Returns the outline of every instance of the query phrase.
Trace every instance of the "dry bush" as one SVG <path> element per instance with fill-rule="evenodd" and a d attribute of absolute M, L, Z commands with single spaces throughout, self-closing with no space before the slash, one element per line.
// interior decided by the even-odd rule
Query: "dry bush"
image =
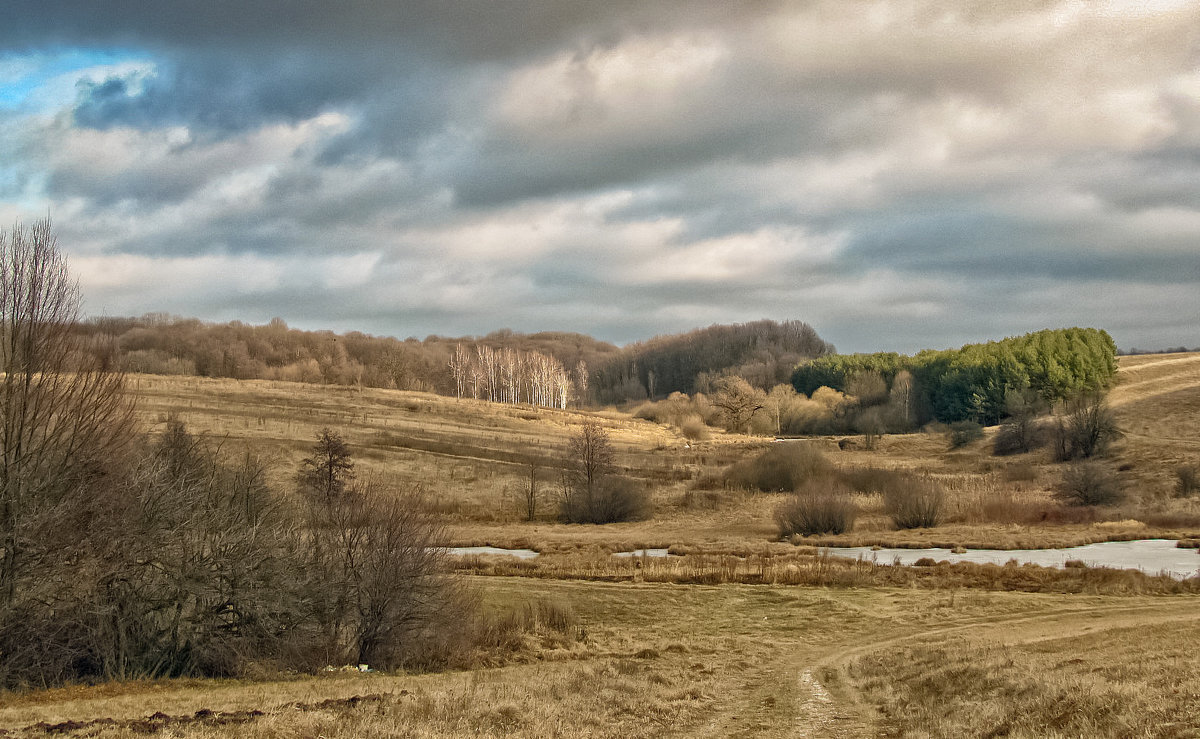
<path fill-rule="evenodd" d="M 1095 461 L 1086 461 L 1074 464 L 1064 469 L 1061 480 L 1055 492 L 1055 496 L 1070 505 L 1085 506 L 1114 505 L 1123 499 L 1123 493 L 1118 475 L 1109 467 Z"/>
<path fill-rule="evenodd" d="M 702 419 L 699 415 L 691 415 L 682 419 L 679 425 L 680 431 L 685 438 L 692 441 L 698 441 L 708 439 L 710 435 L 709 429 Z"/>
<path fill-rule="evenodd" d="M 1191 497 L 1200 491 L 1200 465 L 1194 464 L 1184 464 L 1176 467 L 1174 472 L 1175 476 L 1175 494 L 1179 497 Z"/>
<path fill-rule="evenodd" d="M 652 514 L 652 506 L 649 493 L 642 482 L 619 475 L 607 475 L 597 480 L 590 488 L 580 486 L 566 488 L 560 507 L 560 516 L 565 523 L 603 524 L 646 519 Z"/>
<path fill-rule="evenodd" d="M 841 534 L 852 529 L 858 511 L 848 492 L 839 486 L 829 487 L 812 482 L 799 492 L 791 496 L 776 508 L 774 514 L 781 538 L 788 538 L 794 535 Z"/>
<path fill-rule="evenodd" d="M 852 490 L 865 494 L 881 493 L 894 484 L 897 479 L 906 476 L 908 473 L 890 469 L 870 466 L 862 467 L 842 468 L 838 473 L 838 478 Z"/>
<path fill-rule="evenodd" d="M 1000 427 L 993 440 L 993 454 L 997 456 L 1005 456 L 1026 453 L 1042 447 L 1047 443 L 1047 433 L 1042 427 L 1030 419 L 1023 418 L 1009 420 Z"/>
<path fill-rule="evenodd" d="M 1113 442 L 1123 435 L 1118 426 L 1115 414 L 1102 394 L 1082 395 L 1069 403 L 1065 415 L 1057 420 L 1054 430 L 1054 452 L 1057 462 L 1091 458 L 1104 455 Z"/>
<path fill-rule="evenodd" d="M 883 492 L 885 509 L 895 525 L 900 529 L 936 527 L 941 521 L 945 495 L 942 486 L 933 480 L 905 474 L 896 478 Z"/>
<path fill-rule="evenodd" d="M 983 438 L 983 429 L 981 425 L 973 421 L 964 421 L 955 422 L 949 425 L 948 434 L 948 441 L 952 449 L 957 449 Z"/>
<path fill-rule="evenodd" d="M 686 510 L 714 510 L 719 508 L 725 503 L 726 497 L 724 492 L 720 490 L 702 489 L 692 489 L 685 492 L 680 499 L 679 506 Z"/>
<path fill-rule="evenodd" d="M 1003 476 L 1006 481 L 1013 482 L 1030 482 L 1035 481 L 1038 477 L 1038 471 L 1033 463 L 1027 461 L 1023 461 L 1007 465 L 1003 470 Z"/>
<path fill-rule="evenodd" d="M 795 490 L 808 481 L 828 477 L 834 468 L 814 444 L 799 442 L 776 442 L 756 458 L 734 464 L 726 474 L 726 479 L 731 485 L 748 489 L 755 489 L 765 492 L 787 492 Z"/>

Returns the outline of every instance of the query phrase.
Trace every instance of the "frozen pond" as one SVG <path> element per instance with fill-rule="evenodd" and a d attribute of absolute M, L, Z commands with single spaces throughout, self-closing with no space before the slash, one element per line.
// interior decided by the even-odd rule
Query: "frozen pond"
<path fill-rule="evenodd" d="M 445 549 L 449 554 L 457 556 L 484 555 L 501 555 L 514 556 L 521 559 L 531 559 L 538 556 L 538 552 L 530 549 L 509 549 L 487 546 L 473 546 L 471 547 L 449 547 Z"/>
<path fill-rule="evenodd" d="M 666 557 L 670 556 L 668 548 L 649 548 L 623 552 L 617 552 L 612 556 L 625 557 Z"/>
<path fill-rule="evenodd" d="M 1067 561 L 1081 561 L 1089 566 L 1140 570 L 1150 575 L 1165 574 L 1177 579 L 1184 579 L 1198 575 L 1200 568 L 1200 556 L 1195 549 L 1177 549 L 1175 540 L 1163 539 L 1142 540 L 1098 543 L 1069 548 L 1032 550 L 1006 550 L 972 549 L 960 554 L 941 548 L 922 549 L 851 547 L 830 547 L 827 551 L 836 556 L 862 559 L 888 565 L 895 563 L 911 565 L 921 558 L 930 558 L 936 561 L 1004 564 L 1011 560 L 1049 567 L 1063 568 Z"/>

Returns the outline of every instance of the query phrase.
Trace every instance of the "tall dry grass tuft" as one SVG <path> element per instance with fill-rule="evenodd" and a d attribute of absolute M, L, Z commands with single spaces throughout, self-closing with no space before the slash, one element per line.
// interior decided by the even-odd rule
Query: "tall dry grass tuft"
<path fill-rule="evenodd" d="M 936 527 L 941 521 L 945 496 L 942 486 L 931 478 L 909 475 L 897 477 L 884 492 L 885 509 L 895 525 L 900 529 Z"/>
<path fill-rule="evenodd" d="M 765 492 L 789 492 L 797 489 L 807 481 L 827 477 L 832 473 L 833 467 L 816 446 L 806 442 L 779 442 L 773 444 L 759 456 L 733 465 L 726 474 L 726 480 L 732 485 L 748 489 L 755 489 Z"/>
<path fill-rule="evenodd" d="M 1183 464 L 1176 467 L 1174 471 L 1175 479 L 1175 494 L 1179 497 L 1191 497 L 1200 492 L 1200 464 L 1191 463 L 1193 464 Z"/>
<path fill-rule="evenodd" d="M 1073 464 L 1065 469 L 1055 493 L 1058 498 L 1071 505 L 1090 506 L 1113 505 L 1121 501 L 1124 496 L 1118 475 L 1111 468 L 1093 460 Z"/>
<path fill-rule="evenodd" d="M 846 489 L 837 485 L 830 486 L 810 482 L 776 508 L 774 514 L 781 538 L 788 538 L 794 535 L 841 534 L 852 529 L 857 513 L 857 508 Z"/>

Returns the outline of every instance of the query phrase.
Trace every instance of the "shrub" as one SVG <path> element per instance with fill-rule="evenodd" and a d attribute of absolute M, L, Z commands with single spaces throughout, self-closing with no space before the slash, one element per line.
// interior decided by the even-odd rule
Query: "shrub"
<path fill-rule="evenodd" d="M 1027 419 L 1022 418 L 1010 420 L 1002 425 L 996 434 L 993 441 L 993 454 L 997 456 L 1005 456 L 1029 452 L 1042 446 L 1046 443 L 1045 433 L 1041 426 Z"/>
<path fill-rule="evenodd" d="M 1112 505 L 1120 501 L 1123 496 L 1119 479 L 1112 469 L 1097 462 L 1081 462 L 1070 466 L 1065 469 L 1055 494 L 1059 499 L 1072 505 L 1085 506 Z"/>
<path fill-rule="evenodd" d="M 692 441 L 705 440 L 709 438 L 709 430 L 707 426 L 699 415 L 690 415 L 682 420 L 680 424 L 680 431 L 685 438 Z"/>
<path fill-rule="evenodd" d="M 1176 494 L 1180 497 L 1191 497 L 1200 491 L 1200 465 L 1194 464 L 1179 465 L 1175 470 L 1176 484 Z"/>
<path fill-rule="evenodd" d="M 868 494 L 877 493 L 882 493 L 899 478 L 905 476 L 905 473 L 883 468 L 869 466 L 865 467 L 848 468 L 840 470 L 838 475 L 841 481 L 854 491 Z"/>
<path fill-rule="evenodd" d="M 1065 416 L 1058 419 L 1055 429 L 1055 456 L 1058 461 L 1090 458 L 1104 455 L 1111 443 L 1122 436 L 1114 414 L 1102 395 L 1090 394 L 1078 397 L 1069 404 Z"/>
<path fill-rule="evenodd" d="M 944 491 L 939 484 L 929 478 L 920 478 L 910 475 L 899 476 L 883 491 L 885 508 L 897 528 L 903 529 L 936 527 L 941 521 L 944 498 Z"/>
<path fill-rule="evenodd" d="M 786 492 L 796 490 L 807 481 L 828 476 L 832 471 L 833 467 L 813 444 L 799 442 L 776 442 L 756 458 L 732 465 L 725 478 L 733 485 L 768 492 Z"/>
<path fill-rule="evenodd" d="M 816 485 L 808 485 L 803 491 L 791 497 L 776 508 L 775 515 L 781 538 L 787 538 L 794 535 L 841 534 L 851 529 L 857 514 L 857 509 L 844 489 L 820 488 Z"/>
<path fill-rule="evenodd" d="M 607 475 L 597 481 L 590 489 L 584 486 L 570 487 L 565 490 L 560 512 L 562 519 L 569 523 L 602 524 L 646 519 L 650 515 L 651 507 L 649 495 L 644 485 L 638 481 L 619 475 Z"/>
<path fill-rule="evenodd" d="M 983 437 L 983 430 L 981 425 L 973 421 L 958 421 L 949 425 L 948 436 L 949 442 L 952 449 L 956 449 L 967 445 Z"/>

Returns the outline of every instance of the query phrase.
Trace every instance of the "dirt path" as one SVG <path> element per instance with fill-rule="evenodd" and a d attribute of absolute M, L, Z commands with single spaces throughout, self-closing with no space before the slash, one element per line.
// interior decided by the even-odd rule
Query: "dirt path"
<path fill-rule="evenodd" d="M 1118 606 L 1109 605 L 1079 609 L 1064 609 L 1036 614 L 993 618 L 974 618 L 965 622 L 876 640 L 827 654 L 800 668 L 798 689 L 803 698 L 797 718 L 798 730 L 791 736 L 815 739 L 819 737 L 867 737 L 875 735 L 873 710 L 861 702 L 847 684 L 836 696 L 823 686 L 815 675 L 846 666 L 860 658 L 877 651 L 937 640 L 951 636 L 968 635 L 975 639 L 1000 643 L 1008 646 L 1029 644 L 1074 635 L 1180 621 L 1200 621 L 1200 614 L 1193 599 L 1146 605 Z"/>

